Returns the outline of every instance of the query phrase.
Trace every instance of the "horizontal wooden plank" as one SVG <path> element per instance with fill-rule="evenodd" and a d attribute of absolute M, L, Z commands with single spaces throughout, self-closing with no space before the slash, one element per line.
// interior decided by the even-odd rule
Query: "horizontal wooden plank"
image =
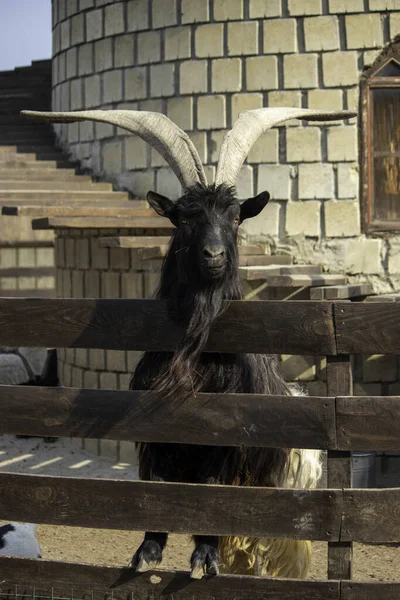
<path fill-rule="evenodd" d="M 239 266 L 271 266 L 270 272 L 275 272 L 276 274 L 280 274 L 282 269 L 281 263 L 279 257 L 264 255 L 254 255 L 246 254 L 242 255 L 240 252 L 242 248 L 239 248 Z M 140 249 L 140 255 L 143 260 L 152 260 L 164 258 L 166 256 L 169 246 L 165 244 L 166 245 L 157 245 Z"/>
<path fill-rule="evenodd" d="M 306 275 L 308 276 L 313 275 L 317 275 L 321 273 L 321 267 L 317 265 L 289 265 L 283 266 L 271 263 L 273 264 L 262 266 L 264 265 L 242 267 L 240 271 L 243 278 L 248 281 L 253 280 L 265 279 L 271 276 L 283 276 L 290 275 L 288 276 Z"/>
<path fill-rule="evenodd" d="M 399 600 L 400 596 L 400 582 L 369 582 L 347 581 L 341 581 L 341 600 Z M 388 564 L 388 569 L 390 568 Z"/>
<path fill-rule="evenodd" d="M 365 299 L 365 302 L 400 302 L 400 294 L 398 293 L 394 293 L 392 294 L 381 294 L 374 296 L 369 297 Z"/>
<path fill-rule="evenodd" d="M 364 451 L 376 450 L 385 451 L 400 451 L 400 397 L 388 396 L 390 397 L 338 397 L 336 401 L 337 434 L 338 438 L 338 447 L 343 450 Z"/>
<path fill-rule="evenodd" d="M 253 273 L 248 274 L 240 273 L 245 276 L 247 280 L 262 280 L 267 282 L 270 287 L 309 287 L 333 284 L 342 284 L 346 282 L 346 277 L 341 275 L 311 275 L 297 274 L 291 275 L 287 274 L 281 275 L 268 275 L 267 273 L 263 273 L 258 269 L 255 268 Z M 240 270 L 245 269 L 242 266 Z"/>
<path fill-rule="evenodd" d="M 400 354 L 400 304 L 396 302 L 392 303 L 377 303 L 339 303 L 334 306 L 338 352 L 344 354 L 373 354 L 377 353 L 388 354 Z"/>
<path fill-rule="evenodd" d="M 78 199 L 73 197 L 69 198 L 60 198 L 56 197 L 52 198 L 32 197 L 27 193 L 22 199 L 6 199 L 0 200 L 0 207 L 24 207 L 37 206 L 46 207 L 65 208 L 70 206 L 75 207 L 93 206 L 106 207 L 113 207 L 120 208 L 129 207 L 141 210 L 150 208 L 148 202 L 143 200 L 117 199 L 106 199 L 89 197 L 86 199 Z"/>
<path fill-rule="evenodd" d="M 143 217 L 154 217 L 154 211 L 149 209 L 138 209 L 131 205 L 134 203 L 126 201 L 125 206 L 114 207 L 111 202 L 107 207 L 95 206 L 78 206 L 72 205 L 59 207 L 57 206 L 42 206 L 38 205 L 22 206 L 3 206 L 1 214 L 5 216 L 51 217 L 86 217 L 90 216 L 99 217 L 128 217 L 132 218 Z"/>
<path fill-rule="evenodd" d="M 94 228 L 99 229 L 103 228 L 108 229 L 145 229 L 149 228 L 154 229 L 173 230 L 174 228 L 169 220 L 159 217 L 152 217 L 74 217 L 53 217 L 32 219 L 32 230 L 63 229 L 67 228 L 88 229 Z"/>
<path fill-rule="evenodd" d="M 266 536 L 312 540 L 339 540 L 342 508 L 342 492 L 338 490 L 300 490 L 212 485 L 98 479 L 68 478 L 10 473 L 0 473 L 0 513 L 3 520 L 86 527 L 125 530 L 164 531 L 193 534 Z"/>
<path fill-rule="evenodd" d="M 367 296 L 374 293 L 372 284 L 367 283 L 365 284 L 351 284 L 331 286 L 316 287 L 310 290 L 310 297 L 312 300 L 325 299 L 329 300 L 346 299 Z"/>
<path fill-rule="evenodd" d="M 153 400 L 138 391 L 91 390 L 87 389 L 14 386 L 0 386 L 0 434 L 8 433 L 52 437 L 71 437 L 102 438 L 129 441 L 146 441 L 199 444 L 203 445 L 269 447 L 336 448 L 336 437 L 333 398 L 283 397 L 243 394 L 199 394 L 180 405 L 170 403 L 160 404 L 158 399 Z"/>
<path fill-rule="evenodd" d="M 352 489 L 344 490 L 343 514 L 341 536 L 341 541 L 351 541 L 383 543 L 400 542 L 400 513 L 399 509 L 400 499 L 400 487 L 390 489 Z"/>
<path fill-rule="evenodd" d="M 171 239 L 170 236 L 106 236 L 104 237 L 99 237 L 99 244 L 104 247 L 134 248 L 135 249 L 158 247 L 160 245 L 167 245 Z"/>
<path fill-rule="evenodd" d="M 69 299 L 51 299 L 47 300 L 19 299 L 8 300 L 4 299 L 0 301 L 0 345 L 10 346 L 102 348 L 126 350 L 174 350 L 182 337 L 182 327 L 172 322 L 168 314 L 166 303 L 157 300 Z M 331 303 L 305 301 L 281 302 L 275 301 L 230 301 L 224 313 L 215 321 L 205 351 L 301 354 L 310 355 L 327 355 L 336 353 Z"/>
<path fill-rule="evenodd" d="M 1 589 L 3 599 L 15 600 L 15 585 L 18 584 L 18 592 L 32 598 L 34 585 L 37 598 L 42 595 L 69 598 L 73 589 L 75 598 L 88 595 L 92 600 L 104 600 L 107 592 L 112 595 L 113 600 L 142 599 L 181 600 L 340 600 L 340 582 L 311 580 L 270 579 L 248 576 L 222 575 L 217 577 L 207 576 L 200 580 L 190 579 L 188 572 L 178 572 L 162 570 L 138 574 L 126 567 L 103 566 L 55 561 L 0 557 Z"/>

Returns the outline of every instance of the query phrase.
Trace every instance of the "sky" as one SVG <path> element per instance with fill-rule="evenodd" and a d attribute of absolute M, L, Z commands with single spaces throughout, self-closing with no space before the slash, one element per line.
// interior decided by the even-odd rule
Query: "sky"
<path fill-rule="evenodd" d="M 32 60 L 46 59 L 51 58 L 52 35 L 51 30 L 51 0 L 0 0 L 0 71 L 13 69 L 17 66 L 28 66 Z"/>

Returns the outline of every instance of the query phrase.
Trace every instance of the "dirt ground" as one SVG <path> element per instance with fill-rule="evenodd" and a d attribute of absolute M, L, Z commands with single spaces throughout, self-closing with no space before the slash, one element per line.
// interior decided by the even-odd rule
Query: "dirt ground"
<path fill-rule="evenodd" d="M 143 534 L 138 532 L 112 531 L 56 526 L 42 526 L 38 527 L 37 536 L 41 545 L 43 558 L 68 561 L 127 566 L 134 551 L 142 541 Z M 355 543 L 355 548 L 353 568 L 353 579 L 368 581 L 400 581 L 400 548 L 392 546 L 369 546 Z M 171 535 L 164 556 L 162 567 L 168 569 L 189 570 L 189 560 L 193 547 L 190 537 L 181 535 Z M 327 543 L 315 542 L 313 553 L 313 563 L 309 577 L 313 579 L 326 578 L 327 558 Z"/>

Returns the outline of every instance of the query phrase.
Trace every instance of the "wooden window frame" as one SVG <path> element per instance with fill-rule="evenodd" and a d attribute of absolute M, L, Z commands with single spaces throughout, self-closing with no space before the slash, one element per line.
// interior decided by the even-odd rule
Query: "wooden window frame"
<path fill-rule="evenodd" d="M 400 64 L 400 41 L 385 50 L 376 60 L 373 65 L 363 76 L 360 85 L 361 115 L 361 130 L 360 134 L 361 144 L 361 209 L 363 232 L 369 232 L 380 231 L 385 232 L 400 231 L 400 221 L 378 220 L 372 220 L 372 204 L 374 189 L 373 146 L 372 146 L 374 126 L 372 104 L 372 89 L 377 88 L 400 88 L 400 77 L 380 77 L 376 74 L 393 60 Z"/>

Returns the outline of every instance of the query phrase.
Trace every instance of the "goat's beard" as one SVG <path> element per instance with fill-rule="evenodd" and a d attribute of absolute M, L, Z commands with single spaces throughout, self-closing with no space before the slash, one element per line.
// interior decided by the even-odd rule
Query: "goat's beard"
<path fill-rule="evenodd" d="M 211 327 L 216 318 L 226 309 L 228 299 L 242 299 L 242 289 L 238 269 L 237 249 L 235 245 L 231 250 L 231 255 L 224 276 L 217 280 L 199 281 L 188 276 L 190 267 L 189 258 L 184 259 L 182 252 L 177 265 L 175 262 L 175 277 L 178 276 L 174 286 L 167 283 L 168 293 L 167 298 L 171 314 L 174 320 L 183 321 L 185 326 L 185 332 L 167 367 L 153 382 L 151 391 L 161 398 L 182 401 L 202 389 L 206 375 L 198 368 L 200 356 L 206 345 Z M 167 273 L 168 268 L 164 268 L 160 290 L 158 297 L 164 297 L 163 290 L 163 279 L 167 276 L 168 280 L 173 273 Z M 184 270 L 186 279 L 185 284 L 179 283 L 179 274 Z M 168 261 L 167 257 L 164 267 L 167 267 Z M 169 253 L 173 252 L 172 245 Z"/>

